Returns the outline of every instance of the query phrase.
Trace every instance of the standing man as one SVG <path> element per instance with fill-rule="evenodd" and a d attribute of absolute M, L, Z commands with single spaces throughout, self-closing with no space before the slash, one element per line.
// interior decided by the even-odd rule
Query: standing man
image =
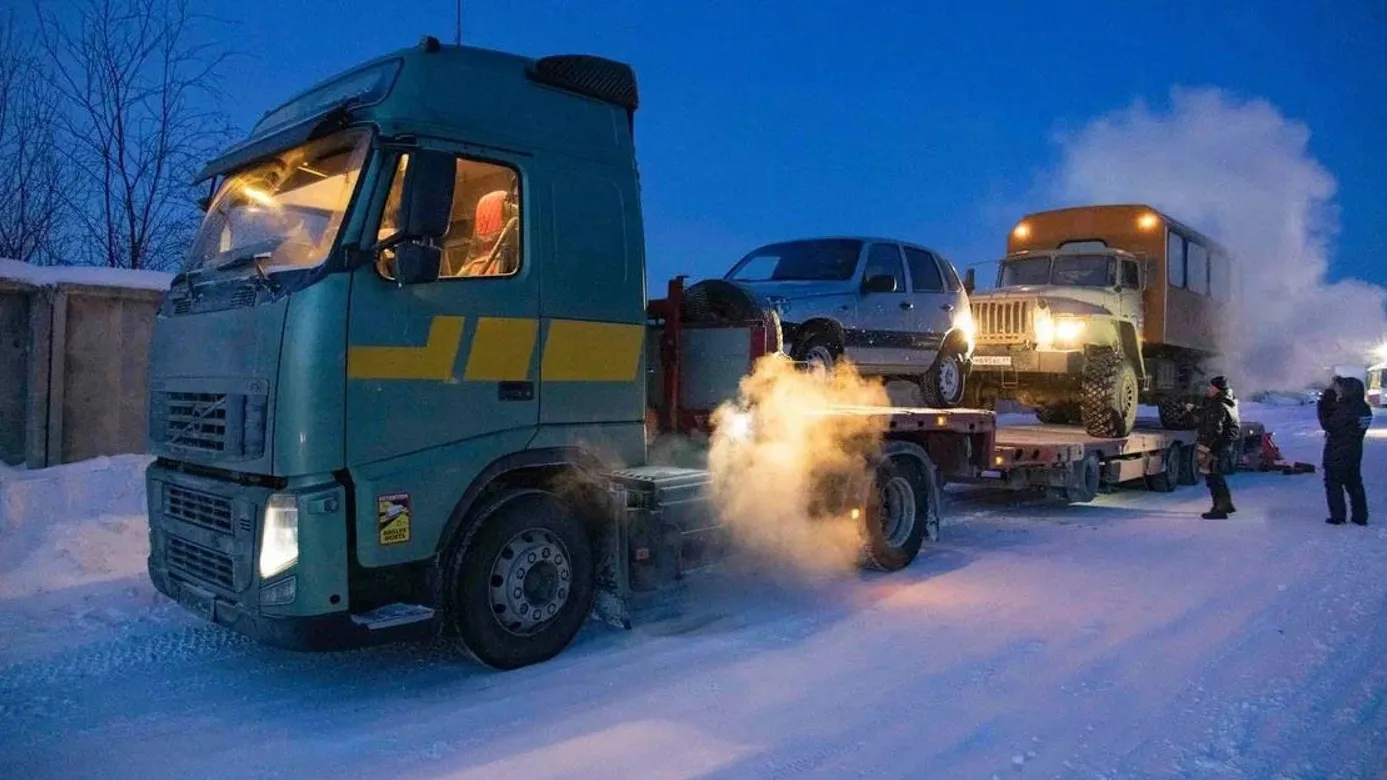
<path fill-rule="evenodd" d="M 1232 502 L 1225 475 L 1235 468 L 1237 459 L 1234 445 L 1239 440 L 1240 426 L 1237 402 L 1225 377 L 1220 375 L 1210 381 L 1208 392 L 1200 411 L 1196 454 L 1200 472 L 1205 474 L 1213 505 L 1211 510 L 1201 515 L 1204 519 L 1225 519 L 1236 510 Z"/>
<path fill-rule="evenodd" d="M 1366 403 L 1363 383 L 1354 377 L 1335 377 L 1332 386 L 1321 395 L 1317 408 L 1320 425 L 1325 432 L 1325 441 L 1323 458 L 1324 478 L 1330 515 L 1326 522 L 1332 525 L 1345 524 L 1345 492 L 1347 492 L 1352 512 L 1351 517 L 1354 524 L 1367 525 L 1368 519 L 1366 497 L 1361 474 L 1361 465 L 1365 435 L 1372 422 L 1372 410 Z"/>

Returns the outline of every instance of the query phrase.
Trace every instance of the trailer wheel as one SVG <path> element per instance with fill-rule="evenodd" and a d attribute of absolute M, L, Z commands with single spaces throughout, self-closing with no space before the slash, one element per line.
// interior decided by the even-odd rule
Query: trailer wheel
<path fill-rule="evenodd" d="M 867 568 L 888 572 L 904 569 L 917 557 L 927 533 L 929 513 L 929 492 L 924 473 L 919 464 L 909 456 L 898 456 L 886 460 L 877 468 L 875 483 L 875 501 L 870 502 L 863 516 L 863 565 Z"/>
<path fill-rule="evenodd" d="M 1095 355 L 1088 360 L 1082 381 L 1081 414 L 1084 427 L 1089 435 L 1102 438 L 1120 438 L 1130 434 L 1136 424 L 1139 390 L 1139 385 L 1134 367 L 1122 353 L 1110 350 Z"/>
<path fill-rule="evenodd" d="M 1174 492 L 1179 482 L 1183 449 L 1178 442 L 1172 442 L 1164 453 L 1162 472 L 1145 477 L 1148 490 L 1156 492 Z"/>
<path fill-rule="evenodd" d="M 1187 486 L 1199 485 L 1199 478 L 1195 458 L 1195 446 L 1181 446 L 1181 452 L 1179 462 L 1179 474 L 1178 481 L 1180 485 Z"/>
<path fill-rule="evenodd" d="M 487 506 L 470 532 L 448 557 L 442 583 L 445 614 L 464 651 L 481 663 L 497 669 L 513 669 L 548 660 L 563 650 L 578 632 L 589 613 L 594 596 L 593 556 L 587 534 L 580 520 L 554 494 L 533 488 L 510 491 Z"/>
<path fill-rule="evenodd" d="M 1074 465 L 1067 484 L 1063 492 L 1065 501 L 1069 503 L 1087 503 L 1095 500 L 1101 485 L 1101 471 L 1099 459 L 1097 453 L 1089 453 L 1078 463 Z"/>

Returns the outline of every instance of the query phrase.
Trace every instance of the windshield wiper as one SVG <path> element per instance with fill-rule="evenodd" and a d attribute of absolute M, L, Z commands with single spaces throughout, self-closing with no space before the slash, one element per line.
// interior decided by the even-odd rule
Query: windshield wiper
<path fill-rule="evenodd" d="M 265 272 L 263 262 L 268 260 L 273 256 L 269 251 L 237 255 L 206 270 L 215 271 L 227 271 L 251 265 L 256 271 L 258 280 L 271 292 L 277 292 L 279 285 Z"/>

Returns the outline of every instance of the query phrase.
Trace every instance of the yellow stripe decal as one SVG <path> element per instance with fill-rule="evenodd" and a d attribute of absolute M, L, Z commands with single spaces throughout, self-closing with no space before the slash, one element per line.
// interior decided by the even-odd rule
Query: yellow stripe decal
<path fill-rule="evenodd" d="M 541 364 L 541 381 L 577 381 L 628 382 L 636 379 L 646 327 L 640 324 L 627 324 L 554 319 L 549 324 Z"/>
<path fill-rule="evenodd" d="M 463 335 L 464 317 L 438 316 L 432 319 L 427 342 L 424 346 L 350 346 L 348 353 L 348 377 L 352 379 L 408 379 L 444 381 L 450 378 Z"/>
<path fill-rule="evenodd" d="M 534 319 L 491 317 L 484 317 L 479 319 L 466 364 L 464 379 L 470 381 L 523 381 L 528 378 L 531 360 L 538 332 L 538 321 Z"/>

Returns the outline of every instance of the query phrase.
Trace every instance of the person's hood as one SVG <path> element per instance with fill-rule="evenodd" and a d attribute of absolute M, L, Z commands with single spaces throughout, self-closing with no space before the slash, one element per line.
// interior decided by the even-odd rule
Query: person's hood
<path fill-rule="evenodd" d="M 1352 401 L 1363 401 L 1366 395 L 1365 388 L 1362 381 L 1354 377 L 1344 377 L 1339 380 L 1344 393 L 1343 400 Z"/>
<path fill-rule="evenodd" d="M 1237 403 L 1237 399 L 1231 388 L 1225 390 L 1221 390 L 1218 394 L 1214 396 L 1218 401 L 1229 407 L 1236 407 Z"/>

